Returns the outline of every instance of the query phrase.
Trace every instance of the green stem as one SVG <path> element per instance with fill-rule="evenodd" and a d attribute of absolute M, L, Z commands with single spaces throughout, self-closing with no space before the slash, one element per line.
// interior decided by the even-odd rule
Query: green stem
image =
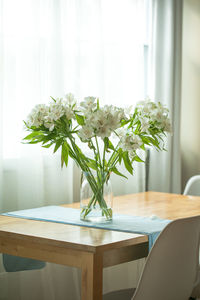
<path fill-rule="evenodd" d="M 99 185 L 101 181 L 99 174 L 98 166 L 98 162 L 99 160 L 99 164 L 101 167 L 100 154 L 101 153 L 96 152 L 96 149 L 93 143 L 92 139 L 91 138 L 92 147 L 94 154 L 96 166 L 96 172 Z M 96 142 L 97 144 L 97 139 Z"/>
<path fill-rule="evenodd" d="M 105 166 L 105 143 L 104 145 L 103 158 L 103 162 L 101 162 L 100 153 L 97 139 L 95 138 L 97 146 L 97 153 L 94 149 L 95 159 L 97 163 L 99 160 L 99 164 L 101 175 L 101 177 L 98 168 L 98 162 L 97 165 L 97 180 L 96 182 L 95 178 L 87 164 L 87 162 L 84 155 L 77 147 L 72 137 L 70 139 L 72 150 L 70 146 L 71 151 L 73 156 L 80 167 L 84 173 L 85 177 L 93 192 L 93 195 L 88 204 L 87 207 L 84 207 L 81 212 L 84 218 L 90 213 L 92 205 L 96 205 L 97 201 L 102 210 L 102 214 L 105 215 L 108 220 L 111 216 L 112 211 L 108 208 L 103 196 L 104 186 L 105 180 L 106 178 L 104 170 Z"/>
<path fill-rule="evenodd" d="M 119 160 L 119 156 L 116 156 L 113 162 L 112 161 L 112 165 L 108 168 L 111 169 L 117 164 Z"/>
<path fill-rule="evenodd" d="M 105 169 L 104 171 L 105 165 L 105 154 L 106 150 L 105 141 L 104 143 L 103 157 L 103 161 L 102 176 L 102 194 L 103 196 L 104 189 L 105 177 L 106 179 L 105 173 Z"/>
<path fill-rule="evenodd" d="M 119 141 L 112 154 L 108 161 L 108 167 L 112 161 L 113 158 L 116 153 L 118 153 L 117 149 L 118 151 L 118 147 L 120 143 L 120 141 Z"/>
<path fill-rule="evenodd" d="M 101 159 L 101 157 L 98 143 L 97 137 L 95 135 L 95 140 L 97 148 L 98 156 L 99 156 L 99 160 L 100 168 L 102 168 Z"/>
<path fill-rule="evenodd" d="M 76 158 L 76 160 L 78 164 L 84 173 L 88 173 L 90 175 L 85 177 L 88 181 L 94 194 L 96 193 L 97 185 L 94 177 L 90 169 L 85 162 L 84 159 L 80 159 L 79 157 L 80 155 L 79 150 L 78 150 L 76 145 L 72 139 L 70 139 L 70 141 L 74 151 L 74 155 Z"/>

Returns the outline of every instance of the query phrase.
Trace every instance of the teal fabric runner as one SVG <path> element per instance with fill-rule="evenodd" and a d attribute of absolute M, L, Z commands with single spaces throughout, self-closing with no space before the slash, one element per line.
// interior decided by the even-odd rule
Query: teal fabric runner
<path fill-rule="evenodd" d="M 28 219 L 45 221 L 68 224 L 79 226 L 91 227 L 95 228 L 111 230 L 125 232 L 143 234 L 148 235 L 149 243 L 149 251 L 160 233 L 164 228 L 170 221 L 161 219 L 155 216 L 151 217 L 130 216 L 128 215 L 114 214 L 112 222 L 100 223 L 85 222 L 80 219 L 80 209 L 67 208 L 59 206 L 47 206 L 43 207 L 19 211 L 4 213 L 3 215 L 15 217 Z M 40 261 L 12 256 L 5 254 L 3 256 L 3 261 L 5 269 L 9 272 L 26 270 L 35 269 L 39 269 L 44 267 L 45 263 Z"/>
<path fill-rule="evenodd" d="M 44 268 L 46 265 L 46 263 L 42 261 L 26 258 L 14 256 L 6 254 L 3 254 L 3 264 L 6 271 L 7 272 L 12 272 L 23 271 L 40 269 Z"/>

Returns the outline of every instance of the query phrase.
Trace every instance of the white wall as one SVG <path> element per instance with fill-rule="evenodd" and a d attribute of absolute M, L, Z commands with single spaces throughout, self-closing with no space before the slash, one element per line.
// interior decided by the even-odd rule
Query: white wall
<path fill-rule="evenodd" d="M 182 109 L 181 113 L 182 117 L 181 122 L 181 138 L 182 160 L 182 183 L 184 188 L 185 183 L 189 177 L 195 174 L 200 174 L 200 0 L 184 0 L 183 30 L 183 42 L 182 65 Z"/>

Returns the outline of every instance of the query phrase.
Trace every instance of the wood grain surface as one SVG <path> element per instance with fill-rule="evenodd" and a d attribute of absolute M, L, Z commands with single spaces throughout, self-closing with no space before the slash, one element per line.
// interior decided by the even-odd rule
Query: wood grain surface
<path fill-rule="evenodd" d="M 102 299 L 102 289 L 103 267 L 106 267 L 130 261 L 147 256 L 148 252 L 148 237 L 145 235 L 134 234 L 114 231 L 84 227 L 41 221 L 29 220 L 5 216 L 0 216 L 0 252 L 18 256 L 27 257 L 50 262 L 82 268 L 81 300 L 98 300 Z M 115 213 L 139 216 L 150 216 L 154 215 L 166 219 L 174 219 L 193 216 L 200 215 L 200 197 L 196 197 L 154 192 L 146 192 L 142 193 L 120 196 L 114 198 L 113 209 Z M 72 203 L 74 204 L 63 205 L 68 207 L 79 208 L 80 203 Z"/>
<path fill-rule="evenodd" d="M 178 194 L 163 193 L 150 191 L 142 193 L 126 195 L 115 197 L 113 203 L 113 212 L 116 213 L 132 215 L 141 216 L 150 216 L 155 215 L 161 218 L 168 219 L 172 219 L 170 220 L 181 218 L 193 216 L 200 215 L 200 197 L 192 196 L 186 196 Z M 70 207 L 79 208 L 80 204 L 78 203 L 74 203 L 69 205 Z"/>

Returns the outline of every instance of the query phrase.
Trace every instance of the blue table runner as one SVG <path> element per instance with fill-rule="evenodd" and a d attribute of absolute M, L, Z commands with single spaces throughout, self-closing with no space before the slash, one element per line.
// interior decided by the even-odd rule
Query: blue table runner
<path fill-rule="evenodd" d="M 170 221 L 161 219 L 155 216 L 149 217 L 134 216 L 117 214 L 113 214 L 113 219 L 111 222 L 101 223 L 94 223 L 80 220 L 80 210 L 78 209 L 69 208 L 58 206 L 47 206 L 43 207 L 25 210 L 9 212 L 2 215 L 15 217 L 20 218 L 36 220 L 53 222 L 81 226 L 97 228 L 131 233 L 135 233 L 148 235 L 149 243 L 149 251 L 160 233 L 164 228 Z M 9 272 L 34 269 L 39 269 L 45 266 L 45 263 L 40 261 L 3 254 L 3 261 L 5 269 Z"/>

